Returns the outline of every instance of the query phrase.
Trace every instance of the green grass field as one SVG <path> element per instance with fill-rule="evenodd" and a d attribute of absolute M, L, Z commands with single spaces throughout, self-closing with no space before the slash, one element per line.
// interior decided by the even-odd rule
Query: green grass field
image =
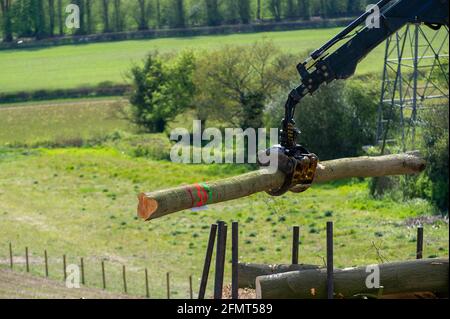
<path fill-rule="evenodd" d="M 63 144 L 78 143 L 92 139 L 100 139 L 116 131 L 130 129 L 130 124 L 117 116 L 115 110 L 126 102 L 117 98 L 110 99 L 86 99 L 18 104 L 4 105 L 0 106 L 0 145 L 24 145 Z"/>
<path fill-rule="evenodd" d="M 49 251 L 51 278 L 62 279 L 62 255 L 67 254 L 69 263 L 78 263 L 78 256 L 85 256 L 87 285 L 101 288 L 100 259 L 106 259 L 108 289 L 118 293 L 122 290 L 121 265 L 127 264 L 130 294 L 144 294 L 143 270 L 147 266 L 150 274 L 151 296 L 157 298 L 165 297 L 165 273 L 171 272 L 173 297 L 184 298 L 188 296 L 188 275 L 194 275 L 194 286 L 198 287 L 208 234 L 209 225 L 219 219 L 229 222 L 235 220 L 240 222 L 240 261 L 245 262 L 274 263 L 288 263 L 290 259 L 291 226 L 301 225 L 300 262 L 322 265 L 325 254 L 325 222 L 332 219 L 335 223 L 335 262 L 337 267 L 341 267 L 415 258 L 415 239 L 416 229 L 412 226 L 416 218 L 425 222 L 425 256 L 448 256 L 448 226 L 443 220 L 431 218 L 433 210 L 426 201 L 416 200 L 403 203 L 392 200 L 375 200 L 368 197 L 366 182 L 356 181 L 315 187 L 300 195 L 289 194 L 276 199 L 262 193 L 248 198 L 212 206 L 208 210 L 199 212 L 186 211 L 147 223 L 136 219 L 137 193 L 203 180 L 212 180 L 240 173 L 246 170 L 242 166 L 187 165 L 130 157 L 112 148 L 68 149 L 3 150 L 0 155 L 0 259 L 6 268 L 8 263 L 8 242 L 12 241 L 16 259 L 23 262 L 15 268 L 24 270 L 23 261 L 24 247 L 29 245 L 32 274 L 43 275 L 43 250 Z M 230 269 L 227 263 L 227 283 L 229 279 Z"/>
<path fill-rule="evenodd" d="M 140 61 L 150 50 L 158 50 L 162 52 L 178 51 L 184 49 L 211 49 L 226 45 L 247 45 L 264 38 L 273 40 L 278 47 L 284 50 L 296 53 L 301 53 L 315 49 L 322 45 L 340 31 L 340 27 L 331 29 L 315 29 L 295 31 L 211 36 L 176 38 L 169 38 L 146 40 L 63 46 L 50 48 L 22 50 L 0 51 L 0 92 L 26 91 L 41 89 L 72 88 L 85 85 L 90 86 L 106 81 L 110 81 L 114 83 L 123 83 L 127 72 L 132 64 Z M 382 73 L 383 45 L 372 52 L 358 68 L 359 73 L 374 72 Z M 293 67 L 301 60 L 299 55 L 299 61 L 293 61 Z"/>

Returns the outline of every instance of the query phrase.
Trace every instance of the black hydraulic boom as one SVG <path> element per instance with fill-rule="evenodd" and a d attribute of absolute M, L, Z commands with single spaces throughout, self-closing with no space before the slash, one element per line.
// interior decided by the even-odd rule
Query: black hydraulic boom
<path fill-rule="evenodd" d="M 280 131 L 280 146 L 271 148 L 268 152 L 275 152 L 279 154 L 279 169 L 286 174 L 285 183 L 279 189 L 271 190 L 270 194 L 276 196 L 283 195 L 287 190 L 305 191 L 313 181 L 319 158 L 297 143 L 300 132 L 295 126 L 294 115 L 296 106 L 306 95 L 315 93 L 322 84 L 331 82 L 337 79 L 346 79 L 354 74 L 358 63 L 371 51 L 405 25 L 409 23 L 423 23 L 435 30 L 449 23 L 449 0 L 381 0 L 337 35 L 321 47 L 313 52 L 307 60 L 297 65 L 297 69 L 301 77 L 301 84 L 290 92 L 285 107 L 285 114 Z M 330 50 L 343 40 L 347 41 L 335 50 Z M 295 189 L 294 185 L 303 186 Z"/>
<path fill-rule="evenodd" d="M 346 79 L 354 74 L 358 63 L 369 53 L 380 44 L 405 25 L 409 23 L 424 23 L 433 29 L 437 29 L 449 23 L 449 0 L 382 0 L 372 7 L 372 9 L 362 15 L 336 36 L 320 48 L 314 51 L 305 62 L 298 64 L 297 69 L 301 77 L 301 84 L 290 92 L 285 107 L 285 114 L 280 132 L 281 145 L 287 156 L 294 156 L 301 148 L 302 152 L 307 151 L 298 145 L 297 140 L 300 131 L 295 127 L 294 116 L 296 106 L 307 94 L 312 94 L 324 83 L 329 83 L 337 79 Z M 343 40 L 347 41 L 334 51 L 331 50 L 335 45 Z M 370 25 L 367 21 L 377 22 Z"/>

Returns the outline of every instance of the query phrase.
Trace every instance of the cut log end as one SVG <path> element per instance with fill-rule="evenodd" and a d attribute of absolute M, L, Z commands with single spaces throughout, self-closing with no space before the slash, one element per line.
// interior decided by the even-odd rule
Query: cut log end
<path fill-rule="evenodd" d="M 149 198 L 143 193 L 138 196 L 139 201 L 138 210 L 138 217 L 146 221 L 152 219 L 152 215 L 157 211 L 158 207 L 158 202 L 154 199 Z"/>

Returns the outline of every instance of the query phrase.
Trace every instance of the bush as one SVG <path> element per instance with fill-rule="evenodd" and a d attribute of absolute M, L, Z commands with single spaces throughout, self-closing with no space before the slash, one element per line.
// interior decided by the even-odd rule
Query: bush
<path fill-rule="evenodd" d="M 409 192 L 405 196 L 412 197 L 420 197 L 428 199 L 438 208 L 442 211 L 448 213 L 449 205 L 449 170 L 448 166 L 449 162 L 449 115 L 447 106 L 436 106 L 430 108 L 423 114 L 422 119 L 424 124 L 422 135 L 423 150 L 422 151 L 425 156 L 427 163 L 426 173 L 421 175 L 416 179 L 412 179 L 405 189 Z"/>
<path fill-rule="evenodd" d="M 123 136 L 117 140 L 110 140 L 106 145 L 116 148 L 120 151 L 134 157 L 140 157 L 147 158 L 155 160 L 170 160 L 170 156 L 171 144 L 168 138 L 163 134 L 142 134 L 136 135 L 130 134 Z"/>

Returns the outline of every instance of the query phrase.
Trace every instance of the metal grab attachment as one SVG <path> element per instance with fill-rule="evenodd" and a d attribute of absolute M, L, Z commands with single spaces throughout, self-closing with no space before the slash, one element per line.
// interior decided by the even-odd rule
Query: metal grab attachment
<path fill-rule="evenodd" d="M 286 149 L 280 146 L 276 146 L 271 148 L 266 151 L 266 155 L 269 155 L 274 152 L 277 154 L 278 160 L 278 170 L 282 171 L 286 176 L 284 183 L 280 188 L 267 191 L 267 193 L 273 196 L 281 196 L 290 190 L 298 193 L 306 191 L 310 187 L 313 182 L 319 160 L 317 155 L 308 152 L 304 147 L 298 145 L 294 148 L 289 150 L 289 156 L 286 152 Z M 270 163 L 260 163 L 261 166 L 268 166 Z"/>

